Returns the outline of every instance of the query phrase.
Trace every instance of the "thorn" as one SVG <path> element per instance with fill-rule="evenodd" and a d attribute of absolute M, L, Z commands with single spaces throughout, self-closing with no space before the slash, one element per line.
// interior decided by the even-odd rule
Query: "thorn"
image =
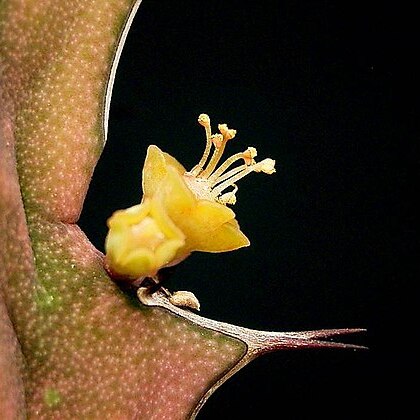
<path fill-rule="evenodd" d="M 276 333 L 262 332 L 255 341 L 255 347 L 254 351 L 259 354 L 284 349 L 303 349 L 308 348 L 312 349 L 323 348 L 330 348 L 353 349 L 364 350 L 369 349 L 365 346 L 324 340 L 326 339 L 349 334 L 363 333 L 367 329 L 357 328 L 351 328 L 349 329 L 329 329 L 309 331 L 284 333 Z"/>
<path fill-rule="evenodd" d="M 139 300 L 145 305 L 162 307 L 180 316 L 193 322 L 197 325 L 227 334 L 246 343 L 248 347 L 248 353 L 255 356 L 272 351 L 281 350 L 305 348 L 309 348 L 313 349 L 322 348 L 359 349 L 366 349 L 368 347 L 357 345 L 324 340 L 348 334 L 362 333 L 367 330 L 360 328 L 338 329 L 326 329 L 310 331 L 294 332 L 275 332 L 254 330 L 225 323 L 205 318 L 189 311 L 173 305 L 165 294 L 160 291 L 153 293 L 145 288 L 139 288 L 137 292 Z"/>

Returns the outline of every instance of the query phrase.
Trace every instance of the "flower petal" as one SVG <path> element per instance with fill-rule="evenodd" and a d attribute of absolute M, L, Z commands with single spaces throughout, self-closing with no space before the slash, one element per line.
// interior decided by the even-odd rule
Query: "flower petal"
<path fill-rule="evenodd" d="M 167 167 L 165 158 L 162 151 L 158 147 L 154 145 L 150 145 L 147 150 L 145 162 L 143 169 L 142 178 L 142 184 L 144 196 L 148 197 L 152 197 L 159 187 L 162 181 L 165 177 L 167 172 Z"/>
<path fill-rule="evenodd" d="M 248 238 L 240 231 L 238 224 L 234 221 L 236 223 L 229 222 L 224 224 L 217 229 L 210 235 L 203 236 L 200 241 L 196 242 L 194 250 L 206 252 L 221 252 L 230 251 L 250 245 Z"/>
<path fill-rule="evenodd" d="M 124 263 L 119 266 L 112 267 L 120 275 L 126 275 L 132 278 L 138 278 L 146 275 L 151 276 L 157 273 L 158 267 L 156 266 L 155 255 L 151 250 L 142 247 L 132 250 L 128 255 L 124 257 Z"/>
<path fill-rule="evenodd" d="M 112 272 L 119 276 L 126 276 L 134 279 L 143 276 L 154 276 L 160 268 L 172 262 L 175 258 L 180 259 L 188 255 L 189 251 L 182 253 L 185 243 L 185 237 L 183 233 L 173 222 L 167 214 L 160 200 L 162 196 L 156 193 L 153 198 L 145 198 L 141 204 L 128 209 L 115 212 L 108 221 L 109 230 L 105 244 L 107 265 Z"/>
<path fill-rule="evenodd" d="M 127 226 L 135 224 L 139 222 L 149 213 L 150 209 L 150 200 L 144 200 L 143 203 L 133 206 L 127 209 L 115 211 L 111 217 L 107 221 L 108 227 L 113 229 L 124 228 Z"/>
<path fill-rule="evenodd" d="M 169 216 L 177 227 L 182 231 L 185 236 L 185 250 L 189 251 L 200 250 L 209 250 L 209 252 L 220 252 L 227 250 L 236 249 L 250 244 L 245 235 L 240 231 L 239 226 L 235 220 L 235 213 L 229 208 L 221 204 L 207 200 L 198 200 L 191 191 L 178 172 L 172 167 L 167 167 L 167 177 L 163 183 L 165 187 L 164 198 L 164 204 Z"/>
<path fill-rule="evenodd" d="M 163 152 L 155 145 L 151 145 L 148 147 L 142 177 L 142 184 L 144 196 L 148 197 L 152 197 L 157 190 L 159 189 L 162 182 L 166 176 L 168 167 L 174 167 L 179 174 L 185 173 L 185 168 L 174 158 L 168 154 Z"/>
<path fill-rule="evenodd" d="M 204 228 L 208 227 L 210 231 L 217 228 L 227 222 L 235 219 L 235 214 L 233 210 L 224 205 L 219 203 L 206 200 L 199 200 L 194 212 L 196 218 L 200 221 Z"/>
<path fill-rule="evenodd" d="M 190 217 L 196 205 L 197 200 L 176 169 L 171 166 L 167 166 L 167 175 L 165 181 L 163 182 L 161 191 L 164 195 L 164 204 L 169 216 L 174 222 L 183 231 L 182 225 L 186 223 L 185 217 Z M 177 223 L 181 221 L 181 224 Z"/>
<path fill-rule="evenodd" d="M 165 152 L 162 152 L 163 154 L 167 165 L 169 165 L 176 169 L 179 174 L 182 175 L 187 172 L 184 166 L 176 159 L 169 154 Z"/>

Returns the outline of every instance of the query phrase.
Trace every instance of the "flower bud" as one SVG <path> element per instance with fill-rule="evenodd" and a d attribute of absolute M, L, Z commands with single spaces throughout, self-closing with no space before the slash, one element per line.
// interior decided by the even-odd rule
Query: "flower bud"
<path fill-rule="evenodd" d="M 144 276 L 153 277 L 159 269 L 172 262 L 179 249 L 183 246 L 185 242 L 183 233 L 176 227 L 157 200 L 144 200 L 141 204 L 122 210 L 117 211 L 108 219 L 109 232 L 107 236 L 105 245 L 106 253 L 106 265 L 110 272 L 118 276 L 123 276 L 131 278 L 138 278 Z"/>

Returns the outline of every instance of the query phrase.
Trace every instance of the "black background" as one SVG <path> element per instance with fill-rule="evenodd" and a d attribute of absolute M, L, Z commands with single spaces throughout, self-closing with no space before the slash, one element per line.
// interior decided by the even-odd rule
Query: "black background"
<path fill-rule="evenodd" d="M 115 209 L 128 207 L 141 201 L 141 170 L 148 144 L 156 144 L 190 168 L 199 160 L 204 146 L 204 132 L 195 120 L 200 113 L 208 113 L 214 123 L 225 122 L 239 131 L 236 139 L 228 144 L 231 154 L 252 145 L 258 148 L 260 158 L 271 157 L 277 160 L 277 174 L 270 176 L 256 174 L 239 182 L 238 202 L 234 208 L 242 229 L 251 240 L 251 247 L 224 254 L 195 254 L 180 265 L 168 284 L 169 288 L 192 290 L 200 299 L 204 316 L 253 328 L 288 331 L 342 327 L 367 327 L 367 334 L 346 339 L 370 347 L 369 352 L 331 350 L 284 352 L 263 356 L 239 372 L 211 397 L 198 416 L 200 420 L 220 418 L 273 418 L 308 419 L 317 414 L 327 419 L 361 417 L 402 411 L 408 402 L 406 340 L 402 329 L 407 322 L 404 302 L 414 278 L 407 257 L 415 249 L 412 234 L 414 218 L 406 195 L 417 153 L 412 141 L 414 111 L 407 100 L 413 70 L 404 59 L 409 50 L 409 22 L 401 5 L 346 1 L 230 1 L 144 0 L 134 21 L 118 69 L 111 106 L 108 142 L 94 175 L 80 223 L 93 243 L 102 250 L 106 232 L 105 221 Z"/>

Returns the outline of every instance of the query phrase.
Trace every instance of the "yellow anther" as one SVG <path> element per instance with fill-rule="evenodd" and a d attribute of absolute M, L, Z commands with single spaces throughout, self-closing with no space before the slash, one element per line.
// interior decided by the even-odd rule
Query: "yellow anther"
<path fill-rule="evenodd" d="M 253 147 L 248 147 L 246 151 L 244 152 L 243 153 L 243 158 L 246 165 L 251 165 L 255 164 L 254 158 L 257 156 L 257 150 Z"/>
<path fill-rule="evenodd" d="M 272 174 L 276 172 L 275 167 L 275 160 L 268 158 L 267 158 L 262 161 L 257 163 L 254 168 L 253 170 L 256 172 L 263 172 L 267 174 Z"/>
<path fill-rule="evenodd" d="M 233 129 L 229 129 L 227 125 L 225 124 L 220 124 L 219 123 L 218 128 L 220 132 L 223 136 L 226 141 L 231 139 L 234 138 L 237 132 L 237 131 Z"/>
<path fill-rule="evenodd" d="M 222 204 L 227 204 L 232 205 L 236 204 L 236 193 L 238 189 L 239 188 L 235 185 L 232 186 L 234 186 L 234 190 L 227 192 L 216 198 L 217 201 Z"/>
<path fill-rule="evenodd" d="M 208 115 L 206 114 L 200 114 L 198 118 L 198 123 L 201 125 L 205 127 L 210 126 L 210 119 Z"/>
<path fill-rule="evenodd" d="M 225 141 L 223 135 L 219 134 L 215 134 L 211 136 L 211 138 L 213 145 L 217 148 L 215 149 L 220 149 L 224 143 Z"/>

